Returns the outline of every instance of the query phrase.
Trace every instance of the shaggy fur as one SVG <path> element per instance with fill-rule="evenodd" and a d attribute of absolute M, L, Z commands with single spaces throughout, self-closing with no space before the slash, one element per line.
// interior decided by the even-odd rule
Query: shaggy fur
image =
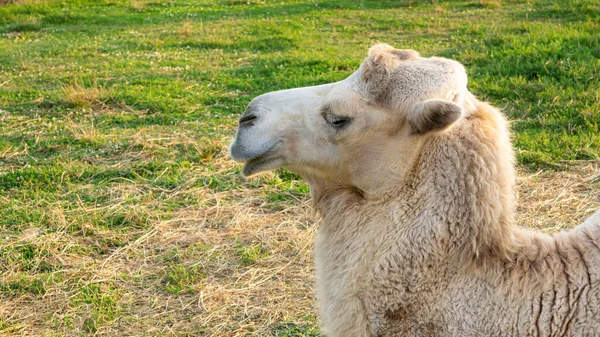
<path fill-rule="evenodd" d="M 600 211 L 575 229 L 552 236 L 516 227 L 513 218 L 515 204 L 513 155 L 505 119 L 498 110 L 478 100 L 467 91 L 465 70 L 455 61 L 437 58 L 420 58 L 416 52 L 396 50 L 385 44 L 373 47 L 357 75 L 348 79 L 348 85 L 360 94 L 360 102 L 340 107 L 340 96 L 335 87 L 320 88 L 315 97 L 320 97 L 339 114 L 341 108 L 354 123 L 325 138 L 335 145 L 329 153 L 330 159 L 318 166 L 307 159 L 300 160 L 286 156 L 292 149 L 298 158 L 303 158 L 303 144 L 292 131 L 282 131 L 277 144 L 256 158 L 274 157 L 280 163 L 302 174 L 309 182 L 315 206 L 324 219 L 317 236 L 315 252 L 318 302 L 324 332 L 331 337 L 419 336 L 600 336 Z M 312 129 L 322 132 L 335 127 L 307 117 Z M 309 116 L 312 106 L 301 108 L 304 116 Z M 304 92 L 296 92 L 294 96 L 306 99 Z M 268 106 L 268 97 L 258 102 Z"/>
<path fill-rule="evenodd" d="M 508 141 L 504 123 L 490 106 L 479 102 L 476 110 L 451 132 L 439 135 L 429 140 L 404 183 L 382 200 L 375 202 L 357 201 L 353 193 L 338 192 L 322 199 L 318 206 L 324 218 L 316 243 L 317 281 L 322 317 L 329 336 L 600 336 L 600 229 L 597 221 L 591 221 L 571 231 L 553 237 L 512 227 L 513 197 L 512 189 L 513 173 L 510 156 L 500 151 Z"/>

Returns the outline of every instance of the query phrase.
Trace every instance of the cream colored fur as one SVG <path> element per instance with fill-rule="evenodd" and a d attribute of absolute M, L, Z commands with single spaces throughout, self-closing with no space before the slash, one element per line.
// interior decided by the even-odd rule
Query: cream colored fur
<path fill-rule="evenodd" d="M 323 220 L 317 236 L 315 252 L 318 304 L 324 332 L 330 337 L 423 336 L 600 336 L 600 211 L 575 229 L 552 236 L 516 227 L 514 223 L 514 179 L 513 156 L 505 119 L 500 112 L 488 104 L 480 102 L 468 92 L 466 72 L 458 62 L 440 58 L 421 58 L 415 51 L 397 50 L 387 45 L 376 45 L 355 74 L 343 81 L 329 85 L 276 92 L 260 96 L 250 104 L 231 149 L 233 159 L 246 162 L 244 172 L 248 174 L 283 166 L 299 173 L 309 182 L 315 206 Z"/>

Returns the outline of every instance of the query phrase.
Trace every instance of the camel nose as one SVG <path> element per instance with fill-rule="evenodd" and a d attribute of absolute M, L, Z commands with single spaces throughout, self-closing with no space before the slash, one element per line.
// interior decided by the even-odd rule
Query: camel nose
<path fill-rule="evenodd" d="M 239 120 L 239 126 L 242 127 L 249 127 L 253 125 L 254 125 L 254 122 L 257 118 L 258 117 L 254 114 L 250 113 L 245 113 Z"/>

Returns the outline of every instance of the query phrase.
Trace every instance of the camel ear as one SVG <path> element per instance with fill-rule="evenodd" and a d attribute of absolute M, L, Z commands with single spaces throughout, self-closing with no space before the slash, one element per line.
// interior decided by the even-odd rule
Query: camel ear
<path fill-rule="evenodd" d="M 413 131 L 413 134 L 424 134 L 431 131 L 443 131 L 457 121 L 463 115 L 463 109 L 458 105 L 450 101 L 439 99 L 433 99 L 414 105 L 408 116 L 408 121 Z"/>
<path fill-rule="evenodd" d="M 376 44 L 369 49 L 369 55 L 363 62 L 361 66 L 361 72 L 362 78 L 365 82 L 370 83 L 378 82 L 384 78 L 396 68 L 400 62 L 419 58 L 419 54 L 415 51 L 410 49 L 404 50 L 396 49 L 386 44 Z"/>

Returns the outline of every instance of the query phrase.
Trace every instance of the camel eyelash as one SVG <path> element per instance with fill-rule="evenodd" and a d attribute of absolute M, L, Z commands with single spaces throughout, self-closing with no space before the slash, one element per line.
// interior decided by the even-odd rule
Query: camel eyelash
<path fill-rule="evenodd" d="M 339 131 L 345 128 L 352 122 L 352 118 L 338 115 L 332 113 L 330 108 L 331 107 L 327 106 L 322 109 L 323 113 L 322 113 L 325 120 L 329 125 L 337 131 Z"/>
<path fill-rule="evenodd" d="M 328 124 L 337 130 L 341 130 L 348 126 L 352 120 L 352 119 L 348 117 L 340 116 L 330 114 L 326 114 L 325 118 Z"/>

